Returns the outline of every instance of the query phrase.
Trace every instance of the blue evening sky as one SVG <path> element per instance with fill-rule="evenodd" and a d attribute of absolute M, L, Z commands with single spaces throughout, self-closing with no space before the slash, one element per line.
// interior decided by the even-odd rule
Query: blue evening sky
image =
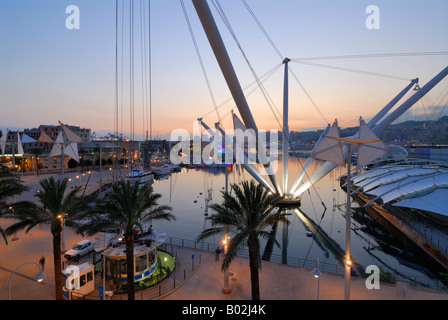
<path fill-rule="evenodd" d="M 115 99 L 115 0 L 0 0 L 0 128 L 31 128 L 43 124 L 57 124 L 58 120 L 73 125 L 90 128 L 94 131 L 110 132 L 114 131 Z M 444 0 L 325 0 L 245 0 L 283 56 L 293 59 L 311 57 L 448 51 L 448 1 Z M 179 0 L 151 0 L 151 91 L 148 86 L 149 73 L 148 50 L 142 48 L 142 21 L 148 22 L 148 0 L 134 0 L 134 132 L 141 136 L 148 128 L 148 111 L 151 104 L 153 131 L 161 136 L 181 127 L 192 131 L 192 122 L 201 116 L 211 127 L 218 119 Z M 354 126 L 360 116 L 367 119 L 375 114 L 408 84 L 407 79 L 419 78 L 422 86 L 448 65 L 448 55 L 430 56 L 383 57 L 354 59 L 314 60 L 310 62 L 395 76 L 383 77 L 331 69 L 291 62 L 290 68 L 313 100 L 313 104 L 292 76 L 290 80 L 290 130 L 305 130 L 323 126 L 337 118 L 342 126 Z M 264 83 L 272 102 L 270 107 L 260 91 L 253 87 L 247 90 L 249 104 L 260 129 L 278 129 L 278 123 L 271 109 L 282 111 L 283 69 L 280 65 L 282 60 L 264 36 L 242 2 L 238 0 L 220 0 L 221 5 L 253 69 L 259 77 L 277 66 L 274 73 Z M 129 0 L 119 0 L 119 56 L 118 63 L 119 84 L 118 130 L 130 133 L 130 59 Z M 220 106 L 230 95 L 190 0 L 184 1 L 216 103 Z M 255 81 L 253 75 L 219 16 L 213 4 L 209 1 L 243 88 Z M 445 94 L 448 83 L 446 78 L 420 103 L 412 114 L 427 113 L 433 104 L 448 103 L 436 100 Z M 74 4 L 80 8 L 80 30 L 66 29 L 66 7 Z M 366 29 L 366 7 L 376 5 L 380 10 L 380 30 Z M 229 112 L 237 107 L 230 100 L 219 109 L 224 128 L 230 128 Z M 145 17 L 141 19 L 140 8 L 144 8 Z"/>

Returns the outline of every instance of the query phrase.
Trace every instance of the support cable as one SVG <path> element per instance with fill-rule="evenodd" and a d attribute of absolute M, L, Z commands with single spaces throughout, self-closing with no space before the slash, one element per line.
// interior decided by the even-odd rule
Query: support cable
<path fill-rule="evenodd" d="M 151 141 L 152 139 L 152 47 L 151 26 L 151 0 L 148 0 L 148 60 L 149 66 L 148 70 L 149 80 L 148 87 L 149 85 L 149 112 L 147 112 L 147 123 L 149 123 L 149 136 Z"/>
<path fill-rule="evenodd" d="M 282 62 L 271 69 L 260 77 L 261 81 L 264 82 L 268 80 L 282 65 Z M 220 109 L 226 105 L 228 103 L 233 100 L 232 96 L 217 106 Z M 245 91 L 249 89 L 257 83 L 258 82 L 254 81 L 242 89 Z M 207 113 L 203 116 L 200 118 L 204 119 L 216 110 L 213 109 Z M 249 96 L 258 88 L 254 88 L 246 95 Z"/>
<path fill-rule="evenodd" d="M 221 122 L 222 121 L 216 101 L 211 87 L 209 79 L 207 75 L 203 61 L 200 52 L 194 33 L 183 1 L 184 0 L 180 0 L 185 19 L 189 29 L 190 35 L 192 39 L 195 49 L 196 53 L 198 57 L 201 68 L 208 88 L 211 98 L 213 103 L 214 109 L 218 117 L 219 122 Z"/>
<path fill-rule="evenodd" d="M 285 56 L 283 55 L 282 54 L 275 44 L 272 39 L 267 32 L 261 23 L 258 19 L 245 0 L 241 0 L 244 5 L 259 27 L 262 32 L 265 36 L 273 48 L 276 52 L 280 59 L 283 60 Z"/>
<path fill-rule="evenodd" d="M 404 57 L 428 56 L 444 56 L 448 55 L 448 51 L 440 51 L 438 52 L 419 52 L 397 53 L 364 54 L 356 55 L 351 55 L 329 56 L 312 57 L 294 58 L 290 60 L 294 62 L 296 61 L 315 60 L 332 60 L 353 59 L 376 58 Z"/>
<path fill-rule="evenodd" d="M 279 126 L 282 127 L 280 122 L 276 114 L 270 101 L 271 100 L 267 92 L 256 73 L 242 47 L 236 35 L 220 4 L 219 5 L 219 0 L 215 0 L 213 3 L 218 12 L 237 45 L 252 74 L 256 81 L 265 99 L 275 118 Z"/>
<path fill-rule="evenodd" d="M 285 56 L 282 54 L 269 35 L 266 30 L 261 23 L 249 6 L 245 0 L 241 0 L 255 21 L 258 26 L 280 58 L 281 59 L 283 60 Z M 325 122 L 325 123 L 329 123 L 328 122 L 323 114 L 320 110 L 317 105 L 303 85 L 295 74 L 291 68 L 289 68 L 289 71 L 292 75 L 314 107 Z M 291 61 L 297 61 L 297 59 L 291 59 Z"/>
<path fill-rule="evenodd" d="M 375 76 L 388 78 L 406 81 L 413 81 L 408 78 L 390 75 L 373 72 L 359 70 L 342 67 L 333 66 L 329 65 L 315 63 L 302 61 L 300 60 L 296 60 L 295 63 L 319 67 L 330 69 L 332 69 L 349 72 L 357 73 Z"/>

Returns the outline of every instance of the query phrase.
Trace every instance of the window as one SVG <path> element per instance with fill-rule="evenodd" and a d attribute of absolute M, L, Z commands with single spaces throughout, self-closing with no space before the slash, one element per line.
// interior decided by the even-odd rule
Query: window
<path fill-rule="evenodd" d="M 80 287 L 83 287 L 86 283 L 86 275 L 82 275 L 80 278 Z"/>
<path fill-rule="evenodd" d="M 126 274 L 127 272 L 127 267 L 126 269 L 127 263 L 126 265 L 126 260 L 121 260 L 121 272 L 122 274 Z"/>
<path fill-rule="evenodd" d="M 143 255 L 136 258 L 136 272 L 141 272 L 147 268 L 147 260 L 146 255 Z"/>
<path fill-rule="evenodd" d="M 87 282 L 89 282 L 93 280 L 93 272 L 92 271 L 88 273 L 87 274 Z"/>
<path fill-rule="evenodd" d="M 150 252 L 149 255 L 149 261 L 152 266 L 155 262 L 155 256 L 154 252 Z"/>

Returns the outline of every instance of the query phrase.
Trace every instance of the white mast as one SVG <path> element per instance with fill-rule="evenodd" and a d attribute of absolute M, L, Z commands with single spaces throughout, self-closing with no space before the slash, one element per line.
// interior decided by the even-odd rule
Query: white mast
<path fill-rule="evenodd" d="M 350 241 L 351 233 L 351 162 L 352 144 L 358 146 L 359 153 L 358 158 L 358 167 L 362 166 L 376 159 L 387 152 L 385 145 L 378 138 L 367 126 L 364 121 L 360 119 L 360 139 L 348 138 L 339 138 L 339 129 L 336 121 L 333 125 L 329 132 L 316 147 L 311 156 L 316 159 L 330 161 L 338 165 L 343 165 L 345 161 L 347 167 L 346 186 L 347 190 L 346 215 L 346 243 L 345 266 L 345 277 L 344 296 L 345 300 L 350 300 L 350 282 L 352 261 L 351 258 L 351 245 Z M 346 146 L 345 159 L 344 159 L 341 142 L 344 142 Z"/>
<path fill-rule="evenodd" d="M 284 83 L 284 90 L 283 113 L 283 126 L 282 149 L 282 156 L 283 190 L 283 195 L 288 194 L 288 172 L 289 150 L 289 128 L 288 119 L 289 109 L 288 111 L 289 106 L 288 101 L 289 103 L 288 90 L 288 63 L 291 61 L 287 57 L 284 61 L 285 66 Z"/>
<path fill-rule="evenodd" d="M 448 75 L 448 66 L 444 69 L 422 88 L 418 91 L 410 98 L 406 101 L 390 115 L 384 120 L 379 124 L 372 129 L 373 133 L 378 134 L 380 132 L 394 121 L 423 97 L 441 81 Z M 294 194 L 296 196 L 300 195 L 311 187 L 312 185 L 320 180 L 339 165 L 327 161 L 303 184 L 300 187 Z M 345 149 L 344 153 L 348 151 Z"/>

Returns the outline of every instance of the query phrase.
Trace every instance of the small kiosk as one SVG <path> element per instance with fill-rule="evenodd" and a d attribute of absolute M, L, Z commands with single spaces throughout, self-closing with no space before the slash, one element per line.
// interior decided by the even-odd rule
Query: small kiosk
<path fill-rule="evenodd" d="M 94 265 L 87 262 L 79 265 L 71 265 L 66 268 L 62 273 L 63 279 L 63 294 L 65 299 L 70 300 L 74 297 L 79 297 L 84 296 L 91 293 L 95 290 L 95 278 Z"/>
<path fill-rule="evenodd" d="M 162 272 L 162 265 L 158 258 L 157 248 L 165 242 L 166 234 L 155 231 L 150 236 L 141 238 L 134 244 L 134 283 L 142 287 L 148 287 L 155 283 L 159 280 L 159 276 Z M 105 290 L 112 291 L 118 293 L 124 292 L 127 282 L 127 276 L 126 247 L 124 244 L 117 247 L 110 248 L 103 252 L 105 256 L 106 266 L 106 286 Z"/>

